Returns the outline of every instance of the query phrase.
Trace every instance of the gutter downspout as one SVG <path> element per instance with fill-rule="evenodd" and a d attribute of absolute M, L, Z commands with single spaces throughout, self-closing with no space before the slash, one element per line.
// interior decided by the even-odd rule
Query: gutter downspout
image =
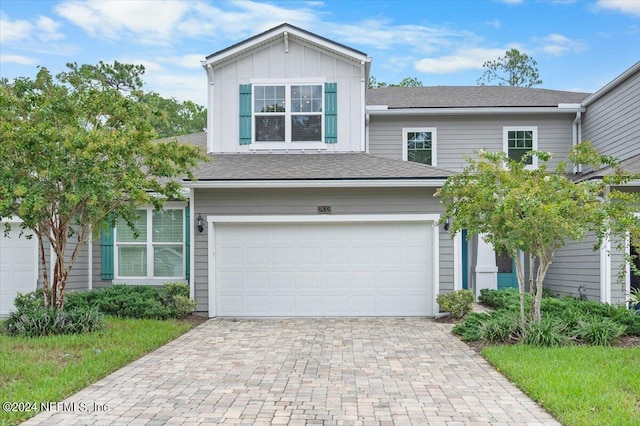
<path fill-rule="evenodd" d="M 581 112 L 579 111 L 576 113 L 576 117 L 573 122 L 572 142 L 574 147 L 581 141 Z M 574 165 L 573 170 L 574 174 L 582 172 L 582 164 L 577 164 L 579 165 Z"/>

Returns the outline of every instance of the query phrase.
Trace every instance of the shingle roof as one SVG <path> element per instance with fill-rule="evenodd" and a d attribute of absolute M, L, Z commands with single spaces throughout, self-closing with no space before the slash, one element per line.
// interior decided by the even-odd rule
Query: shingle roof
<path fill-rule="evenodd" d="M 367 105 L 386 105 L 390 108 L 446 108 L 479 107 L 557 107 L 559 103 L 579 103 L 591 94 L 586 93 L 506 86 L 435 86 L 431 87 L 390 87 L 367 90 Z"/>
<path fill-rule="evenodd" d="M 198 180 L 222 181 L 243 180 L 342 180 L 365 179 L 444 179 L 454 174 L 450 171 L 422 164 L 379 157 L 364 153 L 321 153 L 289 154 L 254 153 L 250 154 L 209 154 L 210 162 L 201 164 L 193 173 Z M 206 148 L 206 133 L 197 133 L 178 137 L 178 141 Z"/>
<path fill-rule="evenodd" d="M 421 164 L 384 158 L 362 153 L 310 154 L 233 154 L 211 155 L 211 161 L 202 165 L 194 174 L 199 180 L 318 180 L 388 179 L 430 179 L 445 178 L 453 174 L 452 172 Z"/>

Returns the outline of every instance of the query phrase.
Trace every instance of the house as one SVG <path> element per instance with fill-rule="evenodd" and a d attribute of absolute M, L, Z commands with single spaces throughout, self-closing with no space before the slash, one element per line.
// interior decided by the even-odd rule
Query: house
<path fill-rule="evenodd" d="M 202 62 L 208 83 L 208 131 L 178 138 L 205 148 L 212 159 L 195 171 L 197 181 L 184 180 L 186 202 L 168 203 L 161 212 L 141 207 L 140 228 L 146 229 L 137 240 L 124 225 L 94 242 L 81 256 L 66 287 L 73 289 L 100 288 L 114 283 L 159 284 L 169 281 L 188 281 L 199 312 L 214 317 L 325 316 L 433 316 L 437 314 L 436 294 L 461 289 L 503 288 L 515 285 L 513 260 L 499 257 L 482 238 L 453 235 L 437 224 L 443 210 L 435 193 L 448 177 L 463 169 L 466 158 L 481 149 L 504 151 L 516 159 L 530 149 L 550 151 L 558 162 L 580 139 L 589 137 L 611 147 L 608 113 L 620 102 L 624 118 L 615 123 L 622 136 L 615 138 L 616 152 L 634 154 L 625 145 L 633 145 L 633 125 L 638 131 L 639 64 L 595 94 L 512 87 L 438 87 L 366 89 L 372 60 L 364 53 L 286 23 L 210 55 Z M 572 285 L 567 285 L 562 270 L 550 271 L 549 286 L 558 293 L 577 294 L 580 278 L 580 242 L 562 252 L 567 265 L 575 267 Z M 610 287 L 602 295 L 603 281 L 595 282 L 586 289 L 589 297 L 614 302 L 622 296 Z M 602 271 L 621 259 L 614 257 L 599 265 Z M 0 284 L 13 280 L 11 273 L 1 272 Z"/>

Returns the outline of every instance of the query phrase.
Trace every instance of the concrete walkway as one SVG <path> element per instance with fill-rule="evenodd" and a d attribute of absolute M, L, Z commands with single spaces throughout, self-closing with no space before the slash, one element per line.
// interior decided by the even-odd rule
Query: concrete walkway
<path fill-rule="evenodd" d="M 470 348 L 450 334 L 450 325 L 423 319 L 287 319 L 283 320 L 210 320 L 174 341 L 76 394 L 49 411 L 43 412 L 25 423 L 29 425 L 111 424 L 126 425 L 196 424 L 263 425 L 275 424 L 298 425 L 330 424 L 361 425 L 558 425 L 556 421 L 498 373 Z"/>

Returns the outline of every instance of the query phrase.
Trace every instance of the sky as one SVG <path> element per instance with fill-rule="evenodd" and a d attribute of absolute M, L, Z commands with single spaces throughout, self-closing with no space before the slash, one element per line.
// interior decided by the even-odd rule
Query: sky
<path fill-rule="evenodd" d="M 541 0 L 357 1 L 240 1 L 82 0 L 78 1 L 0 0 L 0 78 L 35 77 L 38 67 L 46 67 L 53 73 L 63 72 L 66 63 L 95 64 L 99 61 L 143 64 L 146 68 L 145 89 L 182 101 L 190 100 L 202 105 L 206 104 L 206 75 L 199 62 L 208 55 L 285 22 L 367 53 L 372 59 L 372 74 L 379 82 L 396 83 L 406 77 L 416 77 L 426 86 L 449 85 L 474 86 L 482 74 L 484 62 L 498 58 L 511 48 L 516 48 L 537 60 L 543 88 L 590 92 L 597 90 L 640 60 L 640 0 Z"/>

